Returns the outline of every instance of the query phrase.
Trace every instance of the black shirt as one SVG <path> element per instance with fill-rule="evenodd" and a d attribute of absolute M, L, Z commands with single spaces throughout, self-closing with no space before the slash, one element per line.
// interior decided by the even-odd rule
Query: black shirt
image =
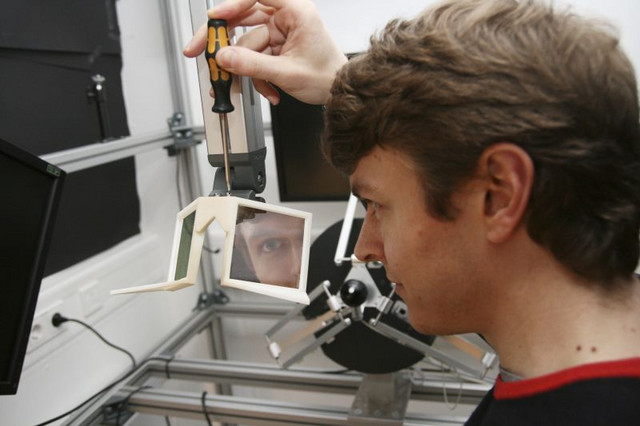
<path fill-rule="evenodd" d="M 640 357 L 625 360 L 587 364 L 539 377 L 513 382 L 504 382 L 499 376 L 494 387 L 483 399 L 466 423 L 467 426 L 483 425 L 527 426 L 531 425 L 558 426 L 579 426 L 600 425 L 604 426 L 623 425 L 640 425 Z"/>

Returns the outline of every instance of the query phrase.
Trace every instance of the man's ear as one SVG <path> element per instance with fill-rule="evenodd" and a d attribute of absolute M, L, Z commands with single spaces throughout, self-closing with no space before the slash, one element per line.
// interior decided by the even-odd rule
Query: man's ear
<path fill-rule="evenodd" d="M 534 167 L 532 159 L 522 148 L 510 143 L 497 143 L 487 148 L 480 157 L 479 164 L 480 175 L 484 179 L 486 191 L 484 202 L 484 216 L 487 237 L 491 242 L 498 243 L 506 241 L 518 227 L 527 208 L 534 177 Z"/>

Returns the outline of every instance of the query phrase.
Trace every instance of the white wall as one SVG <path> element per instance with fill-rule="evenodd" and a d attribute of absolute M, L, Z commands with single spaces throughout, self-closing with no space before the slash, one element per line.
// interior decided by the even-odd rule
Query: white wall
<path fill-rule="evenodd" d="M 137 184 L 141 207 L 141 233 L 100 254 L 44 279 L 38 301 L 34 326 L 40 327 L 40 347 L 31 346 L 26 358 L 17 396 L 0 396 L 0 425 L 32 425 L 63 413 L 105 386 L 131 366 L 126 356 L 106 346 L 78 324 L 66 323 L 57 331 L 48 323 L 55 310 L 66 316 L 81 319 L 96 327 L 107 338 L 131 351 L 140 361 L 190 312 L 196 301 L 198 287 L 173 294 L 155 294 L 143 296 L 109 296 L 109 290 L 132 285 L 163 281 L 166 277 L 175 214 L 178 210 L 175 177 L 175 161 L 161 149 L 136 156 Z M 121 0 L 116 3 L 122 38 L 124 68 L 122 73 L 129 124 L 132 136 L 167 129 L 167 120 L 173 111 L 159 0 Z"/>
<path fill-rule="evenodd" d="M 178 209 L 175 178 L 175 160 L 160 150 L 136 156 L 138 189 L 141 203 L 141 234 L 132 238 L 109 250 L 44 280 L 36 311 L 36 322 L 45 323 L 55 309 L 67 316 L 83 319 L 95 326 L 108 338 L 131 350 L 140 360 L 171 331 L 193 308 L 199 288 L 186 289 L 176 293 L 112 297 L 107 294 L 110 289 L 162 280 L 166 273 L 175 214 Z M 108 383 L 129 367 L 129 359 L 105 346 L 92 335 L 74 324 L 65 324 L 60 331 L 44 330 L 51 338 L 28 353 L 18 394 L 0 397 L 0 424 L 17 426 L 34 424 L 66 411 Z M 159 2 L 155 0 L 121 0 L 117 2 L 122 38 L 124 60 L 123 79 L 130 127 L 133 135 L 166 128 L 166 120 L 173 113 Z M 345 53 L 366 49 L 370 33 L 379 29 L 392 17 L 413 15 L 433 1 L 401 0 L 317 0 L 316 5 Z M 640 3 L 635 0 L 563 0 L 557 3 L 574 5 L 577 11 L 606 17 L 619 26 L 623 44 L 636 67 L 640 70 L 640 30 L 636 22 L 640 14 Z M 263 354 L 263 325 L 249 320 L 234 319 L 225 323 L 225 335 L 230 358 L 245 360 L 249 353 Z M 317 233 L 343 216 L 344 203 L 285 203 L 290 207 L 313 211 L 314 229 Z M 264 195 L 268 202 L 278 203 L 277 178 L 271 138 L 267 138 L 267 178 L 269 183 Z M 194 79 L 188 83 L 192 97 L 190 113 L 196 122 L 202 122 L 194 61 L 184 60 Z M 203 192 L 208 192 L 213 180 L 213 171 L 206 162 L 206 153 L 203 145 L 198 148 L 200 152 Z M 182 44 L 186 43 L 190 30 L 186 0 L 180 0 L 181 21 L 184 25 Z M 321 357 L 316 355 L 313 362 L 322 363 Z M 265 103 L 263 110 L 268 120 L 268 108 Z"/>

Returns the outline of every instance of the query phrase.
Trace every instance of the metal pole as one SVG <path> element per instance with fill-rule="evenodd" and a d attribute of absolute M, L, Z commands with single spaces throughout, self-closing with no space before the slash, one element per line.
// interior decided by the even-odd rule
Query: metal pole
<path fill-rule="evenodd" d="M 178 8 L 178 2 L 167 0 L 161 0 L 161 7 L 164 23 L 165 44 L 170 71 L 170 76 L 174 105 L 174 111 L 182 113 L 186 124 L 192 124 L 193 120 L 190 113 L 189 93 L 187 83 L 188 79 L 184 59 L 181 53 L 181 45 L 177 42 L 181 39 L 180 27 L 178 20 L 179 13 Z M 189 201 L 203 195 L 200 180 L 200 173 L 196 156 L 197 152 L 193 149 L 179 150 L 177 161 L 182 161 L 187 191 L 186 195 Z M 226 350 L 223 338 L 222 324 L 217 320 L 210 323 L 207 333 L 210 341 L 211 356 L 215 358 L 226 358 Z M 202 256 L 201 265 L 202 289 L 204 293 L 211 293 L 216 286 L 215 279 L 215 269 L 210 256 Z"/>
<path fill-rule="evenodd" d="M 349 418 L 348 408 L 340 407 L 319 406 L 308 404 L 299 404 L 261 399 L 207 395 L 204 401 L 204 408 L 213 421 L 263 426 L 298 425 L 348 425 L 352 424 Z M 133 394 L 128 403 L 129 408 L 136 412 L 195 419 L 202 419 L 205 414 L 203 410 L 202 394 L 191 392 L 178 392 L 160 389 L 144 389 Z M 426 415 L 414 413 L 407 413 L 402 425 L 463 425 L 466 419 L 464 416 Z M 127 388 L 122 390 L 121 396 L 125 396 L 137 390 L 134 388 Z M 385 425 L 381 422 L 376 424 Z"/>
<path fill-rule="evenodd" d="M 76 148 L 51 153 L 41 156 L 42 159 L 57 166 L 70 173 L 132 156 L 138 154 L 162 148 L 173 144 L 173 135 L 168 129 L 163 131 L 151 132 L 123 138 L 107 143 L 97 143 L 83 146 Z M 204 128 L 201 126 L 198 128 L 193 129 L 194 137 L 204 138 Z"/>

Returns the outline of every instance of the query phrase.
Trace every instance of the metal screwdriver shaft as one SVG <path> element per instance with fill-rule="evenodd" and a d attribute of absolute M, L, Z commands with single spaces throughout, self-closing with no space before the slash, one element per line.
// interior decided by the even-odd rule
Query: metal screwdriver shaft
<path fill-rule="evenodd" d="M 227 113 L 231 112 L 235 109 L 230 100 L 230 93 L 232 82 L 232 75 L 223 69 L 219 68 L 215 60 L 215 56 L 220 49 L 230 44 L 227 23 L 225 20 L 217 19 L 208 19 L 208 40 L 205 55 L 208 65 L 210 73 L 210 79 L 214 92 L 215 99 L 212 111 L 219 114 L 223 152 L 226 184 L 228 193 L 231 189 L 229 162 L 229 153 L 230 149 L 229 132 Z"/>

